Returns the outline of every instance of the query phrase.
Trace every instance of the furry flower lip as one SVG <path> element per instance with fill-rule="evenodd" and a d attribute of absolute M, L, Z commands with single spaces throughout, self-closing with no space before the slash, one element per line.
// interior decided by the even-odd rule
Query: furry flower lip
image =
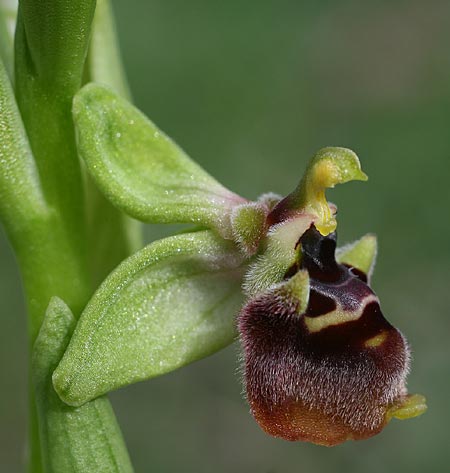
<path fill-rule="evenodd" d="M 244 381 L 251 412 L 263 430 L 272 435 L 293 441 L 306 441 L 331 447 L 351 439 L 356 440 L 368 438 L 380 432 L 392 417 L 407 418 L 421 414 L 426 409 L 424 397 L 407 395 L 406 378 L 409 370 L 410 352 L 405 337 L 384 318 L 378 298 L 369 285 L 376 252 L 376 239 L 372 234 L 336 252 L 335 207 L 326 203 L 322 190 L 333 185 L 333 168 L 319 159 L 312 163 L 296 191 L 281 201 L 268 217 L 274 235 L 285 225 L 299 229 L 298 239 L 285 238 L 278 241 L 279 246 L 291 245 L 295 258 L 278 281 L 252 293 L 238 316 L 238 325 L 244 357 Z M 261 272 L 261 265 L 268 262 L 262 256 L 249 273 L 249 281 Z"/>

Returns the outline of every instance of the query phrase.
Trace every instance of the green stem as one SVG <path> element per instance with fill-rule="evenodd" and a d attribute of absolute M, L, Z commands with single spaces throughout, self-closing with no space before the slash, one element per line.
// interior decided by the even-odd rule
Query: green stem
<path fill-rule="evenodd" d="M 86 241 L 86 218 L 84 214 L 84 190 L 76 148 L 71 115 L 71 100 L 81 84 L 81 74 L 87 47 L 87 37 L 84 45 L 77 46 L 72 54 L 75 59 L 70 65 L 71 71 L 61 70 L 60 57 L 65 46 L 45 39 L 53 32 L 41 29 L 56 27 L 52 25 L 39 24 L 47 10 L 43 11 L 40 0 L 35 7 L 31 1 L 25 1 L 20 4 L 16 29 L 15 56 L 16 97 L 37 166 L 44 196 L 50 211 L 45 221 L 32 222 L 29 234 L 24 235 L 19 239 L 24 241 L 18 250 L 29 305 L 30 319 L 30 342 L 33 343 L 41 324 L 50 297 L 57 295 L 68 303 L 75 315 L 79 314 L 90 296 Z M 88 31 L 91 19 L 89 8 L 85 6 L 88 11 L 75 27 L 84 26 Z M 36 46 L 48 46 L 50 51 L 40 51 Z M 64 2 L 50 2 L 62 9 Z"/>
<path fill-rule="evenodd" d="M 83 182 L 76 147 L 71 114 L 71 104 L 73 96 L 80 87 L 83 68 L 88 46 L 90 26 L 95 8 L 94 0 L 32 0 L 22 0 L 19 6 L 15 43 L 15 69 L 16 97 L 37 167 L 43 194 L 49 210 L 42 219 L 30 222 L 28 232 L 11 235 L 16 250 L 23 277 L 28 305 L 30 347 L 34 343 L 51 297 L 58 296 L 67 302 L 75 316 L 79 315 L 90 296 L 90 279 L 88 267 L 87 235 Z M 30 442 L 29 471 L 35 473 L 42 472 L 36 410 L 31 382 L 29 438 Z"/>

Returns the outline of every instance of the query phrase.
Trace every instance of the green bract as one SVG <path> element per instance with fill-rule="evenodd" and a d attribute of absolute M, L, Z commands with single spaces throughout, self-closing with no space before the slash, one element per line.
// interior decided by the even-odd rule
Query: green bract
<path fill-rule="evenodd" d="M 41 446 L 44 469 L 46 473 L 79 473 L 83 472 L 114 473 L 129 473 L 133 471 L 124 442 L 111 407 L 106 397 L 99 398 L 78 408 L 69 407 L 60 400 L 52 386 L 52 373 L 67 346 L 76 322 L 70 310 L 61 299 L 52 298 L 34 347 L 32 365 L 41 436 Z"/>
<path fill-rule="evenodd" d="M 78 405 L 118 387 L 165 373 L 217 351 L 232 342 L 236 334 L 234 318 L 243 301 L 240 288 L 243 271 L 239 266 L 243 260 L 232 244 L 224 241 L 208 230 L 192 233 L 186 233 L 156 242 L 138 252 L 120 265 L 102 284 L 85 309 L 67 351 L 54 375 L 55 388 L 66 403 L 73 405 Z"/>
<path fill-rule="evenodd" d="M 74 120 L 77 132 L 79 151 L 97 185 L 114 204 L 129 215 L 142 221 L 154 223 L 192 223 L 215 228 L 226 238 L 231 235 L 230 213 L 234 206 L 244 203 L 245 200 L 227 190 L 204 171 L 195 163 L 171 140 L 149 120 L 130 104 L 105 87 L 93 83 L 83 88 L 76 96 L 73 109 Z"/>

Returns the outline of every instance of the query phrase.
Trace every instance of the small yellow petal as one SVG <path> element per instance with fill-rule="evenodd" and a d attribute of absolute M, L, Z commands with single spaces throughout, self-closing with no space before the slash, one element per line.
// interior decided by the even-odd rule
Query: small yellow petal
<path fill-rule="evenodd" d="M 402 399 L 400 403 L 395 404 L 388 410 L 387 415 L 387 419 L 395 418 L 403 420 L 416 417 L 424 413 L 427 409 L 426 401 L 425 397 L 419 394 L 415 394 L 413 395 L 409 395 Z"/>

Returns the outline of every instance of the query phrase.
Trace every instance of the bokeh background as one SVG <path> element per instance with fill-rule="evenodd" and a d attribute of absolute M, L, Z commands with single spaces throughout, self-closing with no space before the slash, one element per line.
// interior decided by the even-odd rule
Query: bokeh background
<path fill-rule="evenodd" d="M 111 395 L 137 472 L 178 473 L 384 472 L 443 473 L 450 469 L 450 340 L 450 132 L 450 2 L 443 0 L 336 1 L 230 0 L 223 2 L 204 0 L 114 0 L 123 55 L 135 103 L 195 159 L 229 188 L 251 199 L 269 190 L 286 195 L 297 183 L 308 159 L 320 147 L 331 145 L 346 146 L 357 152 L 370 179 L 367 183 L 351 183 L 328 192 L 328 197 L 339 205 L 339 238 L 341 245 L 371 230 L 379 236 L 379 252 L 374 284 L 388 319 L 406 334 L 414 352 L 408 389 L 427 395 L 429 411 L 419 419 L 392 422 L 381 435 L 367 441 L 342 445 L 332 449 L 274 439 L 263 434 L 248 413 L 237 371 L 239 347 L 234 346 L 172 374 L 124 389 Z M 0 238 L 0 293 L 1 307 L 0 354 L 0 471 L 7 473 L 22 472 L 26 413 L 26 338 L 25 313 L 20 280 L 12 252 L 2 231 Z M 168 233 L 169 228 L 146 227 L 147 242 Z"/>

